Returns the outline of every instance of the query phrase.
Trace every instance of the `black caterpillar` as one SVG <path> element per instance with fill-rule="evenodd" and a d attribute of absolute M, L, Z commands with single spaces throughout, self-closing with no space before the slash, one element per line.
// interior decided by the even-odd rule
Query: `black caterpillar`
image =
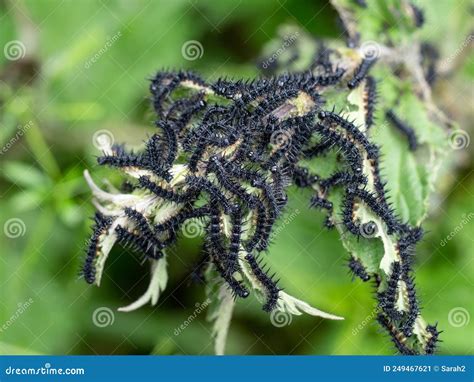
<path fill-rule="evenodd" d="M 398 129 L 401 133 L 405 135 L 408 141 L 408 146 L 411 151 L 415 151 L 418 147 L 418 140 L 413 128 L 399 118 L 392 110 L 388 110 L 386 113 L 387 118 L 394 127 Z"/>
<path fill-rule="evenodd" d="M 364 91 L 364 103 L 366 114 L 365 119 L 366 129 L 368 130 L 374 123 L 374 117 L 375 109 L 377 98 L 377 87 L 375 79 L 370 75 L 366 77 Z"/>
<path fill-rule="evenodd" d="M 89 284 L 93 284 L 95 281 L 95 277 L 96 273 L 95 268 L 95 263 L 98 253 L 99 249 L 99 240 L 102 235 L 105 235 L 112 222 L 112 219 L 106 217 L 102 214 L 100 212 L 96 212 L 94 219 L 95 225 L 94 225 L 92 237 L 90 239 L 81 273 L 85 280 Z"/>
<path fill-rule="evenodd" d="M 414 355 L 418 354 L 407 344 L 407 337 L 403 333 L 399 331 L 394 323 L 390 321 L 390 319 L 382 314 L 378 314 L 377 320 L 382 327 L 386 329 L 390 336 L 392 341 L 399 352 L 404 355 Z"/>
<path fill-rule="evenodd" d="M 370 280 L 370 276 L 360 261 L 355 258 L 351 256 L 349 260 L 349 267 L 353 274 L 358 277 L 363 281 L 365 282 Z"/>
<path fill-rule="evenodd" d="M 352 79 L 349 81 L 347 85 L 349 89 L 353 89 L 357 87 L 364 79 L 367 75 L 370 69 L 374 64 L 377 60 L 374 58 L 363 58 L 360 64 L 357 68 Z"/>

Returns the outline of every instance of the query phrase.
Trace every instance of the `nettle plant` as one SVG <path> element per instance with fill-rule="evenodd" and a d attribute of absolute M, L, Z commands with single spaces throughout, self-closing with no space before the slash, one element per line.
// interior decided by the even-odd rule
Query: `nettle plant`
<path fill-rule="evenodd" d="M 338 230 L 348 255 L 348 267 L 361 281 L 374 283 L 377 303 L 377 320 L 390 336 L 398 351 L 403 354 L 434 354 L 440 331 L 422 318 L 415 285 L 413 267 L 416 245 L 423 237 L 421 223 L 427 214 L 429 193 L 433 188 L 447 144 L 448 121 L 432 102 L 430 84 L 434 81 L 436 54 L 417 39 L 415 29 L 422 24 L 422 12 L 414 6 L 381 2 L 373 12 L 397 13 L 398 38 L 370 9 L 336 6 L 345 25 L 348 43 L 316 40 L 291 26 L 280 29 L 281 37 L 269 45 L 264 66 L 267 70 L 261 78 L 246 81 L 225 79 L 209 82 L 189 71 L 160 72 L 152 78 L 150 88 L 156 119 L 156 131 L 147 141 L 142 152 L 131 152 L 121 145 L 106 146 L 97 163 L 121 170 L 127 186 L 125 191 L 104 191 L 95 184 L 86 170 L 85 175 L 94 195 L 97 211 L 95 225 L 82 272 L 86 282 L 99 285 L 107 257 L 115 243 L 129 246 L 145 256 L 151 265 L 151 280 L 148 290 L 137 302 L 119 310 L 130 311 L 148 303 L 155 304 L 167 282 L 166 253 L 189 223 L 201 227 L 204 238 L 202 257 L 193 271 L 193 279 L 208 283 L 217 353 L 222 355 L 235 301 L 253 294 L 262 301 L 265 312 L 305 313 L 335 320 L 342 318 L 317 309 L 285 292 L 262 264 L 275 225 L 287 205 L 289 187 L 313 190 L 309 205 L 326 213 L 325 227 Z M 360 26 L 369 19 L 381 27 L 378 42 L 368 41 L 353 21 L 360 11 Z M 291 44 L 284 44 L 286 36 L 292 36 Z"/>

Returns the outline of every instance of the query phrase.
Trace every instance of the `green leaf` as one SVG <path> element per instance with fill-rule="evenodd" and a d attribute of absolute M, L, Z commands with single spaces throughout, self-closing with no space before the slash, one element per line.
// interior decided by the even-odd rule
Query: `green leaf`
<path fill-rule="evenodd" d="M 9 161 L 4 163 L 4 167 L 3 172 L 4 177 L 9 180 L 13 183 L 23 187 L 36 189 L 40 188 L 49 184 L 50 182 L 47 176 L 42 172 L 35 167 L 31 165 L 25 163 L 19 162 Z"/>
<path fill-rule="evenodd" d="M 9 202 L 13 205 L 18 206 L 15 211 L 22 212 L 31 210 L 37 208 L 43 201 L 45 197 L 45 190 L 26 190 L 15 194 L 10 198 Z"/>
<path fill-rule="evenodd" d="M 213 271 L 209 270 L 206 274 L 206 278 L 208 282 L 206 289 L 206 294 L 210 302 L 207 318 L 208 322 L 213 322 L 212 333 L 214 340 L 214 349 L 216 355 L 223 355 L 225 351 L 225 346 L 235 303 L 235 300 L 230 290 L 224 283 L 211 283 Z M 218 280 L 215 276 L 213 280 Z"/>
<path fill-rule="evenodd" d="M 137 300 L 133 303 L 125 307 L 117 309 L 122 312 L 129 312 L 137 309 L 149 303 L 153 306 L 157 304 L 159 297 L 161 293 L 166 287 L 168 280 L 167 263 L 165 255 L 162 259 L 151 261 L 151 277 L 149 285 L 146 292 Z"/>

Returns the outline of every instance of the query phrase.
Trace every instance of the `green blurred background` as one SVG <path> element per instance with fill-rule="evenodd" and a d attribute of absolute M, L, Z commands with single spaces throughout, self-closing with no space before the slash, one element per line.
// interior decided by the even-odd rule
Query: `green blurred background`
<path fill-rule="evenodd" d="M 189 283 L 188 274 L 199 252 L 199 240 L 186 240 L 169 253 L 170 281 L 157 306 L 144 308 L 128 314 L 115 311 L 140 296 L 148 286 L 148 269 L 136 255 L 118 247 L 111 253 L 101 288 L 91 287 L 77 277 L 93 216 L 92 198 L 81 173 L 88 168 L 98 182 L 110 172 L 98 167 L 94 159 L 101 153 L 94 145 L 94 134 L 104 129 L 117 141 L 139 146 L 152 130 L 153 117 L 149 107 L 147 79 L 160 69 L 192 68 L 211 80 L 222 75 L 250 78 L 257 75 L 256 60 L 266 43 L 276 36 L 277 27 L 284 23 L 296 24 L 313 35 L 339 37 L 335 11 L 324 1 L 179 1 L 47 1 L 0 1 L 0 144 L 4 148 L 0 154 L 0 353 L 91 354 L 213 354 L 210 326 L 202 312 L 177 336 L 174 331 L 196 310 L 196 303 L 205 301 L 204 288 Z M 238 302 L 230 330 L 227 354 L 395 354 L 389 339 L 374 324 L 373 286 L 352 280 L 346 266 L 347 257 L 336 232 L 325 232 L 320 214 L 307 208 L 308 194 L 294 192 L 288 210 L 288 221 L 283 223 L 267 260 L 280 277 L 286 291 L 324 310 L 346 317 L 345 321 L 329 321 L 307 316 L 293 317 L 290 324 L 277 329 L 253 298 Z M 425 226 L 429 233 L 419 248 L 415 272 L 425 318 L 432 323 L 438 321 L 442 332 L 441 354 L 474 354 L 473 254 L 474 200 L 469 148 L 459 153 L 459 166 L 448 175 L 433 198 L 433 210 Z M 473 109 L 473 60 L 470 54 L 458 77 L 437 88 L 449 114 L 473 127 L 464 109 Z M 448 19 L 438 26 L 437 34 L 452 40 L 451 54 L 467 36 L 457 35 L 455 22 Z M 114 323 L 101 328 L 93 323 L 93 312 L 103 307 L 114 310 Z M 192 61 L 183 58 L 182 45 L 194 39 L 203 46 L 202 57 Z M 7 44 L 19 39 L 20 59 L 8 59 Z M 443 6 L 458 2 L 442 1 L 427 13 L 442 20 Z M 463 89 L 467 89 L 460 98 L 449 97 L 449 88 Z M 462 227 L 452 239 L 442 242 L 460 223 Z"/>

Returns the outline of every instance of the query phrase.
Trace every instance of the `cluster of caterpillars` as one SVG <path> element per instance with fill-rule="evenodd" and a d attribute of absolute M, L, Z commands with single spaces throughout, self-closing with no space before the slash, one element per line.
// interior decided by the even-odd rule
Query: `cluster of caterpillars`
<path fill-rule="evenodd" d="M 334 228 L 335 224 L 341 224 L 344 230 L 358 237 L 372 238 L 377 235 L 377 225 L 372 221 L 360 223 L 357 218 L 357 208 L 363 205 L 376 215 L 385 227 L 387 233 L 395 238 L 396 244 L 397 261 L 393 262 L 390 272 L 386 275 L 368 271 L 360 260 L 351 256 L 348 263 L 350 271 L 365 282 L 372 279 L 375 285 L 379 311 L 378 321 L 386 329 L 399 352 L 403 354 L 432 354 L 436 351 L 439 333 L 435 326 L 428 325 L 423 329 L 425 337 L 423 343 L 414 338 L 415 323 L 420 313 L 420 308 L 416 293 L 412 267 L 415 246 L 423 237 L 422 227 L 413 227 L 399 218 L 388 200 L 386 186 L 380 175 L 380 149 L 370 141 L 369 131 L 375 123 L 375 110 L 378 98 L 377 83 L 374 77 L 368 74 L 370 69 L 375 63 L 376 59 L 364 58 L 349 78 L 343 77 L 337 86 L 352 89 L 363 85 L 363 97 L 365 113 L 365 129 L 361 129 L 339 113 L 322 109 L 317 113 L 315 134 L 321 138 L 315 143 L 304 148 L 303 159 L 309 159 L 324 155 L 333 149 L 344 157 L 346 165 L 328 177 L 322 178 L 317 174 L 311 174 L 307 169 L 299 167 L 293 176 L 295 185 L 299 187 L 308 187 L 318 190 L 311 199 L 310 205 L 327 212 L 326 228 Z M 396 114 L 394 110 L 388 108 L 385 112 L 385 117 L 390 125 L 407 138 L 409 151 L 416 151 L 419 146 L 418 138 L 413 128 Z M 332 58 L 338 55 L 320 42 L 310 67 L 313 73 L 331 72 L 334 64 Z M 336 187 L 342 188 L 343 198 L 341 210 L 337 211 L 342 221 L 336 221 L 332 203 L 329 196 L 331 189 Z M 362 171 L 364 161 L 368 161 L 373 184 L 368 188 L 368 175 Z M 404 307 L 397 306 L 401 294 L 406 303 Z M 286 66 L 284 61 L 279 68 Z"/>
<path fill-rule="evenodd" d="M 413 331 L 420 310 L 412 274 L 413 249 L 422 236 L 422 230 L 400 220 L 389 203 L 384 183 L 380 175 L 380 151 L 366 132 L 374 123 L 374 113 L 377 97 L 376 80 L 367 74 L 376 61 L 363 60 L 351 74 L 333 64 L 332 50 L 321 44 L 310 69 L 304 72 L 276 75 L 247 82 L 220 79 L 210 84 L 192 72 L 159 72 L 151 81 L 150 89 L 156 118 L 156 131 L 147 141 L 143 152 L 132 152 L 117 144 L 97 160 L 99 164 L 147 174 L 126 179 L 129 192 L 144 191 L 162 203 L 173 205 L 176 212 L 157 225 L 148 215 L 130 207 L 123 209 L 121 217 L 127 217 L 128 225 L 115 225 L 112 232 L 123 245 L 129 246 L 153 260 L 161 259 L 165 249 L 174 243 L 188 219 L 197 219 L 206 227 L 202 258 L 192 274 L 202 281 L 205 268 L 213 266 L 236 297 L 245 298 L 250 294 L 242 267 L 252 274 L 266 292 L 265 311 L 272 311 L 278 304 L 280 288 L 274 278 L 261 263 L 261 253 L 267 250 L 275 223 L 281 215 L 287 202 L 287 188 L 291 185 L 315 190 L 309 204 L 327 211 L 326 227 L 331 228 L 340 223 L 349 233 L 359 237 L 376 230 L 375 222 L 360 223 L 356 211 L 362 205 L 372 212 L 386 228 L 388 234 L 396 238 L 398 260 L 393 262 L 390 274 L 384 275 L 368 271 L 359 259 L 350 257 L 349 269 L 364 281 L 374 280 L 380 309 L 378 320 L 391 336 L 399 351 L 404 354 L 434 353 L 439 333 L 433 325 L 424 328 L 428 338 L 423 344 L 416 341 Z M 364 85 L 366 117 L 365 132 L 331 107 L 326 107 L 322 94 L 327 87 L 352 88 Z M 89 283 L 95 282 L 95 263 L 99 249 L 97 239 L 109 229 L 114 216 L 106 218 L 99 214 L 83 268 L 84 279 Z M 331 151 L 338 151 L 344 158 L 339 170 L 325 178 L 311 172 L 299 162 L 327 155 Z M 391 111 L 387 111 L 391 121 L 409 138 L 410 148 L 415 149 L 417 145 L 414 133 Z M 340 211 L 335 211 L 329 196 L 338 187 L 344 195 Z M 175 183 L 173 168 L 177 165 L 185 166 L 185 176 Z M 397 299 L 401 292 L 408 304 L 401 312 L 397 307 Z M 372 181 L 370 188 L 365 168 L 370 168 Z"/>
<path fill-rule="evenodd" d="M 132 208 L 125 208 L 122 215 L 127 217 L 128 226 L 114 225 L 114 233 L 120 242 L 155 260 L 163 257 L 163 250 L 175 242 L 184 224 L 191 219 L 199 219 L 206 225 L 203 256 L 198 269 L 205 270 L 204 264 L 212 264 L 235 295 L 244 299 L 250 293 L 242 275 L 242 261 L 264 289 L 268 298 L 263 307 L 267 311 L 273 310 L 278 302 L 279 286 L 262 264 L 259 254 L 268 248 L 274 225 L 287 203 L 286 189 L 300 169 L 297 165 L 317 126 L 314 122 L 317 110 L 322 103 L 318 88 L 335 84 L 344 73 L 337 71 L 326 76 L 315 76 L 310 73 L 286 75 L 244 83 L 221 79 L 211 84 L 189 72 L 160 72 L 152 79 L 150 87 L 154 109 L 157 115 L 156 126 L 158 131 L 148 139 L 143 152 L 128 152 L 122 145 L 114 145 L 111 152 L 98 158 L 98 163 L 126 170 L 142 170 L 142 175 L 135 179 L 126 179 L 129 191 L 145 190 L 159 199 L 174 205 L 177 212 L 159 224 L 153 223 L 146 215 Z M 310 97 L 311 108 L 304 115 L 282 116 L 281 110 L 302 93 Z M 93 264 L 99 250 L 96 245 L 89 249 L 83 270 L 86 281 L 92 284 L 95 280 Z M 186 164 L 186 174 L 178 185 L 171 186 L 173 166 L 177 164 Z M 99 223 L 93 233 L 96 238 L 104 228 Z"/>

